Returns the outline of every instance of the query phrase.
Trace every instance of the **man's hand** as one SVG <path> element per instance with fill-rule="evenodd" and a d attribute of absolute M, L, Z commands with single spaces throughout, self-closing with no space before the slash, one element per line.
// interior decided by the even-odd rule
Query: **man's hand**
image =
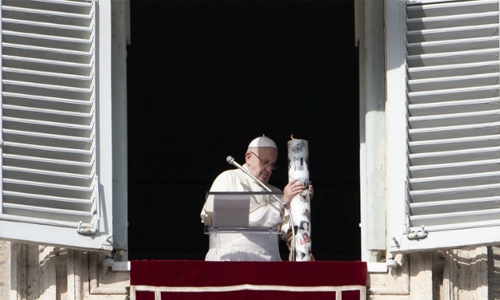
<path fill-rule="evenodd" d="M 283 190 L 283 196 L 282 201 L 287 205 L 289 205 L 293 198 L 301 193 L 302 193 L 305 188 L 303 183 L 298 179 L 293 180 L 287 184 Z"/>

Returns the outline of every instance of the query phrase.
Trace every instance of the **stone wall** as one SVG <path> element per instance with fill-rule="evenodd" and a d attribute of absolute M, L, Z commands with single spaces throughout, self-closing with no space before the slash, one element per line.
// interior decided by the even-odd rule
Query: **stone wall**
<path fill-rule="evenodd" d="M 82 300 L 101 299 L 117 300 L 128 299 L 129 281 L 129 271 L 114 272 L 111 268 L 113 260 L 109 257 L 109 253 L 83 251 L 47 246 L 23 244 L 14 242 L 0 241 L 0 252 L 1 262 L 0 269 L 0 299 L 29 300 L 33 299 L 48 300 Z"/>
<path fill-rule="evenodd" d="M 397 267 L 389 269 L 388 273 L 369 273 L 367 287 L 368 300 L 385 300 L 389 299 L 396 300 L 456 300 L 499 299 L 489 297 L 488 293 L 497 290 L 499 280 L 497 273 L 492 277 L 494 270 L 492 266 L 495 262 L 489 252 L 491 248 L 486 247 L 469 248 L 395 255 Z"/>

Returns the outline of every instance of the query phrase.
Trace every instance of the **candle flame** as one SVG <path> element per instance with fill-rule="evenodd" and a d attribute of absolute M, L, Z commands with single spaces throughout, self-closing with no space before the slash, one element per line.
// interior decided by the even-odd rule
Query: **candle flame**
<path fill-rule="evenodd" d="M 294 138 L 294 134 L 291 134 L 290 136 L 291 140 L 292 140 L 296 139 Z"/>

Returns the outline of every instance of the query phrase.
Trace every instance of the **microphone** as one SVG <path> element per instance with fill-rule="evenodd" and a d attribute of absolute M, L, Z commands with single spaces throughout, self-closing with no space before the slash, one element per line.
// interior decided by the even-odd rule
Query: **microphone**
<path fill-rule="evenodd" d="M 235 163 L 235 159 L 231 156 L 227 156 L 226 160 L 229 164 L 233 164 Z"/>
<path fill-rule="evenodd" d="M 295 261 L 296 256 L 295 239 L 295 228 L 291 212 L 288 205 L 287 205 L 279 198 L 274 194 L 271 195 L 287 210 L 290 220 L 290 225 L 292 229 L 292 238 L 291 247 L 292 261 Z M 269 192 L 273 192 L 268 186 L 257 178 L 246 169 L 244 168 L 239 164 L 238 164 L 232 156 L 227 156 L 226 160 L 229 164 L 233 165 L 244 172 L 247 175 L 254 180 L 261 186 L 266 190 Z"/>
<path fill-rule="evenodd" d="M 267 185 L 262 182 L 252 174 L 246 169 L 244 168 L 239 164 L 238 164 L 232 156 L 228 156 L 226 159 L 227 162 L 235 166 L 241 170 L 246 174 L 253 179 L 260 185 L 269 192 L 273 192 Z M 286 204 L 280 199 L 275 195 L 273 193 L 274 198 L 282 205 L 286 207 Z"/>

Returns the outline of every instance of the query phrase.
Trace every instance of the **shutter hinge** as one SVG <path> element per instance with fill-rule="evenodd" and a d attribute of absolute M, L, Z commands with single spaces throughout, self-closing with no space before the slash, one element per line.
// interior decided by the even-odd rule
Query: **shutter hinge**
<path fill-rule="evenodd" d="M 77 231 L 78 233 L 84 235 L 92 235 L 96 233 L 98 229 L 98 218 L 93 218 L 92 223 L 93 224 L 86 223 L 84 224 L 81 220 L 77 229 Z"/>
<path fill-rule="evenodd" d="M 425 230 L 424 225 L 422 225 L 420 230 L 412 231 L 410 233 L 409 229 L 407 233 L 407 238 L 410 240 L 417 240 L 426 238 L 428 236 L 428 232 Z"/>

